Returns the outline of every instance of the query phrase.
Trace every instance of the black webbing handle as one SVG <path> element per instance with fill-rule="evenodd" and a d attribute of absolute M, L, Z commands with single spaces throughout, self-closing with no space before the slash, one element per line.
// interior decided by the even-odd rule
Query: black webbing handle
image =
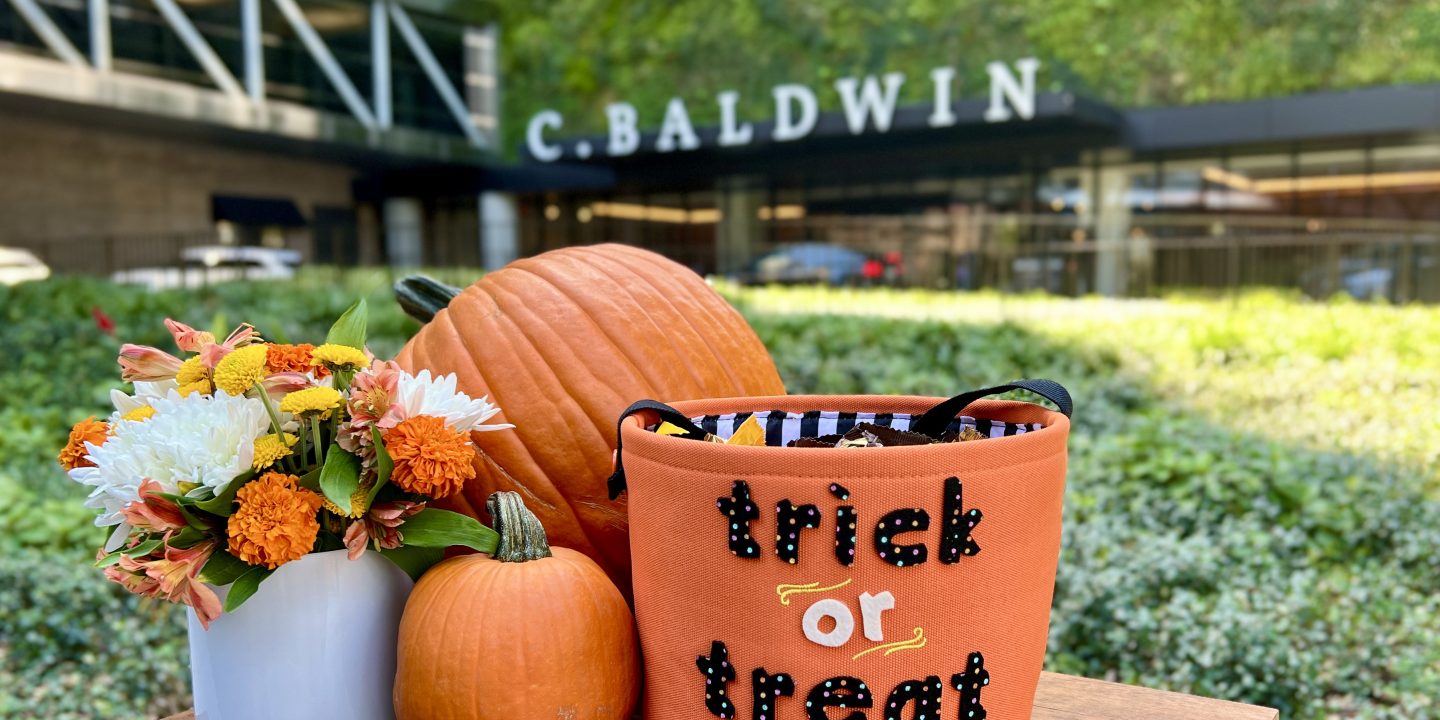
<path fill-rule="evenodd" d="M 707 433 L 697 426 L 686 416 L 671 406 L 652 400 L 641 400 L 634 403 L 621 413 L 617 421 L 616 445 L 614 470 L 607 482 L 610 500 L 614 500 L 627 488 L 624 474 L 621 432 L 626 419 L 637 412 L 650 411 L 657 413 L 661 419 L 686 431 L 686 437 L 693 439 L 703 439 Z"/>
<path fill-rule="evenodd" d="M 1017 389 L 1027 390 L 1054 403 L 1067 418 L 1073 413 L 1073 401 L 1067 390 L 1057 382 L 1043 379 L 1023 379 L 990 388 L 975 390 L 957 395 L 934 406 L 911 424 L 910 430 L 937 439 L 941 437 L 954 419 L 974 401 L 993 395 Z"/>

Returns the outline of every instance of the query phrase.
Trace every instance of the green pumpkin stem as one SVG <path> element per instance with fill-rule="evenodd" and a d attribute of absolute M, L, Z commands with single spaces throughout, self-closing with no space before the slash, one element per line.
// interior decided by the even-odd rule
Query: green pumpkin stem
<path fill-rule="evenodd" d="M 525 562 L 550 557 L 551 553 L 543 526 L 535 515 L 526 508 L 519 494 L 511 491 L 494 492 L 487 500 L 486 507 L 492 519 L 493 528 L 499 536 L 497 548 L 491 557 L 502 562 Z"/>

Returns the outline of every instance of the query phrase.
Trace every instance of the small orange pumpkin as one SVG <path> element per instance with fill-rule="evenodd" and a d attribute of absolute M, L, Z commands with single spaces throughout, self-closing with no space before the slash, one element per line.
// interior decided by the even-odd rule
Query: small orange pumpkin
<path fill-rule="evenodd" d="M 400 624 L 394 706 L 398 720 L 629 720 L 635 708 L 641 675 L 634 618 L 625 599 L 596 563 L 578 552 L 548 545 L 543 527 L 514 491 L 494 493 L 486 504 L 500 539 L 494 557 L 475 554 L 450 558 L 430 569 L 413 588 Z"/>
<path fill-rule="evenodd" d="M 490 493 L 502 490 L 519 491 L 556 544 L 583 552 L 599 563 L 628 598 L 630 591 L 628 531 L 624 497 L 612 502 L 607 493 L 618 415 L 632 402 L 643 399 L 677 400 L 784 394 L 785 390 L 770 354 L 743 317 L 693 270 L 647 250 L 621 245 L 607 244 L 566 248 L 519 260 L 460 291 L 416 277 L 397 284 L 397 298 L 413 314 L 428 322 L 398 354 L 396 361 L 410 372 L 456 373 L 459 388 L 475 397 L 488 395 L 502 411 L 492 422 L 514 422 L 514 431 L 475 434 L 477 477 L 441 505 L 485 520 L 480 511 Z"/>

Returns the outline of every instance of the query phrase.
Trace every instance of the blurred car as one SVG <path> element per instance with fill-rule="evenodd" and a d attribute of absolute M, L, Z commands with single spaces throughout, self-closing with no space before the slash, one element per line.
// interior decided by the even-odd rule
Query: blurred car
<path fill-rule="evenodd" d="M 838 245 L 814 242 L 804 242 L 782 246 L 753 260 L 743 280 L 756 284 L 779 283 L 785 284 L 800 283 L 827 283 L 833 285 L 842 285 L 867 279 L 867 263 L 874 263 L 873 259 L 858 251 Z"/>
<path fill-rule="evenodd" d="M 180 288 L 193 288 L 215 283 L 242 280 L 281 280 L 293 278 L 302 258 L 299 252 L 294 250 L 249 246 L 230 246 L 217 245 L 187 248 L 181 252 L 181 267 L 156 267 L 138 268 L 116 272 L 112 276 L 112 280 L 122 283 L 145 285 L 151 289 Z"/>
<path fill-rule="evenodd" d="M 50 268 L 33 253 L 24 249 L 9 247 L 0 247 L 0 285 L 16 285 L 23 282 L 43 280 L 49 277 L 51 273 Z"/>

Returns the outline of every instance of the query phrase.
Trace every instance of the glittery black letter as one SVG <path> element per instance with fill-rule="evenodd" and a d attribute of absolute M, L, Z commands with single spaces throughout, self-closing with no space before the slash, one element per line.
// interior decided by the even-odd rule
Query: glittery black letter
<path fill-rule="evenodd" d="M 722 641 L 713 641 L 709 656 L 701 655 L 697 657 L 696 664 L 705 679 L 705 704 L 710 713 L 718 718 L 727 719 L 736 717 L 734 706 L 727 697 L 727 684 L 735 679 L 735 673 L 728 661 L 728 650 Z"/>
<path fill-rule="evenodd" d="M 758 511 L 750 495 L 748 484 L 741 480 L 736 480 L 732 485 L 732 496 L 717 498 L 717 507 L 728 524 L 727 535 L 730 552 L 738 557 L 757 560 L 760 556 L 760 547 L 750 534 L 750 522 L 758 518 Z"/>
<path fill-rule="evenodd" d="M 911 545 L 900 545 L 895 543 L 895 536 L 907 532 L 928 530 L 929 524 L 929 515 L 924 509 L 898 509 L 886 514 L 877 524 L 874 539 L 875 548 L 881 559 L 898 567 L 924 563 L 928 556 L 928 548 L 922 543 Z"/>
<path fill-rule="evenodd" d="M 982 689 L 990 684 L 990 676 L 985 668 L 982 653 L 972 652 L 968 658 L 965 672 L 952 675 L 951 684 L 960 691 L 961 706 L 959 716 L 960 720 L 984 720 L 987 715 L 985 708 L 980 702 Z"/>
<path fill-rule="evenodd" d="M 792 696 L 794 691 L 794 681 L 789 675 L 782 673 L 771 676 L 761 667 L 752 671 L 752 720 L 774 720 L 778 698 Z"/>
<path fill-rule="evenodd" d="M 952 564 L 959 562 L 962 555 L 972 556 L 980 553 L 980 546 L 973 540 L 972 532 L 982 519 L 983 515 L 979 509 L 971 509 L 967 512 L 963 512 L 962 485 L 958 478 L 950 477 L 944 481 L 944 530 L 941 543 L 940 556 L 941 563 Z"/>
<path fill-rule="evenodd" d="M 816 505 L 810 504 L 795 506 L 787 498 L 777 503 L 777 520 L 776 553 L 781 559 L 791 564 L 798 563 L 801 530 L 808 528 L 816 528 L 819 524 L 819 513 Z"/>
<path fill-rule="evenodd" d="M 940 718 L 940 704 L 943 685 L 939 677 L 929 676 L 923 680 L 908 680 L 901 683 L 892 690 L 885 705 L 884 720 L 901 720 L 903 711 L 906 705 L 913 702 L 914 706 L 912 720 L 931 720 Z"/>
<path fill-rule="evenodd" d="M 812 689 L 807 697 L 806 707 L 809 720 L 831 720 L 826 713 L 826 707 L 854 708 L 867 709 L 872 707 L 873 700 L 870 691 L 864 683 L 854 677 L 838 676 L 821 682 Z M 839 720 L 865 720 L 865 714 L 861 712 L 853 712 L 844 716 Z"/>

